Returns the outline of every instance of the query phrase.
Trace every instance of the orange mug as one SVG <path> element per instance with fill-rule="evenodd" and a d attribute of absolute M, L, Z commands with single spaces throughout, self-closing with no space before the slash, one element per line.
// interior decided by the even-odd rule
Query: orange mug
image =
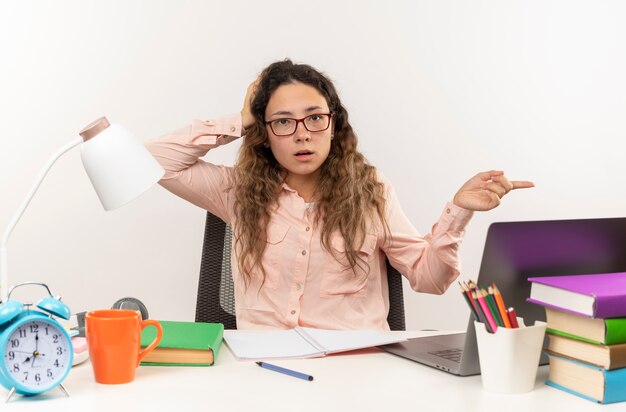
<path fill-rule="evenodd" d="M 106 384 L 120 384 L 134 381 L 136 369 L 143 358 L 158 345 L 162 337 L 162 328 L 157 320 L 142 320 L 140 312 L 132 310 L 111 309 L 90 311 L 85 316 L 86 334 L 91 362 L 96 382 Z M 157 337 L 149 346 L 142 350 L 140 346 L 142 330 L 148 326 L 154 326 L 157 330 Z"/>

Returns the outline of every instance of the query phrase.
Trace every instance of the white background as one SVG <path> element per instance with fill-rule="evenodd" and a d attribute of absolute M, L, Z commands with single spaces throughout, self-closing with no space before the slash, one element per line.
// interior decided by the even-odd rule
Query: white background
<path fill-rule="evenodd" d="M 624 140 L 626 133 L 626 3 L 619 1 L 468 1 L 464 0 L 400 1 L 140 1 L 29 1 L 3 0 L 0 4 L 0 228 L 5 228 L 44 162 L 84 126 L 103 114 L 132 131 L 142 142 L 198 119 L 205 119 L 239 111 L 248 84 L 269 63 L 286 57 L 318 67 L 334 80 L 360 139 L 361 151 L 393 181 L 407 215 L 422 234 L 428 231 L 459 186 L 477 171 L 501 168 L 513 179 L 533 180 L 538 187 L 509 194 L 498 209 L 474 215 L 462 248 L 462 279 L 476 278 L 488 225 L 496 221 L 622 216 L 626 214 Z M 77 148 L 56 163 L 8 243 L 9 284 L 31 279 L 45 282 L 76 311 L 108 307 L 120 297 L 134 296 L 146 302 L 152 318 L 193 320 L 205 213 L 157 186 L 124 208 L 104 213 L 82 167 Z M 408 328 L 464 329 L 469 314 L 455 284 L 443 297 L 415 293 L 405 286 Z M 232 165 L 239 143 L 209 153 L 208 160 Z"/>

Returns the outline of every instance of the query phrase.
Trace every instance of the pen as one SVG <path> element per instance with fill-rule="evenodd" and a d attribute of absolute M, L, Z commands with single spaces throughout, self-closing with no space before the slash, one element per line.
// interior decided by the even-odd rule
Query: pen
<path fill-rule="evenodd" d="M 256 364 L 263 368 L 269 369 L 270 370 L 288 375 L 305 380 L 313 381 L 313 376 L 309 375 L 299 372 L 288 369 L 275 365 L 264 362 L 256 362 Z"/>

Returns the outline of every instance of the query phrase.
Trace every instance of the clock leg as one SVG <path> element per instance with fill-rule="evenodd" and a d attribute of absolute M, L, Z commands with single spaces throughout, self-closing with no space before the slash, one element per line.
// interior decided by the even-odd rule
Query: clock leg
<path fill-rule="evenodd" d="M 15 392 L 16 391 L 16 387 L 13 387 L 10 391 L 5 401 L 5 403 L 8 403 L 10 399 Z"/>
<path fill-rule="evenodd" d="M 64 387 L 62 384 L 59 384 L 58 386 L 61 391 L 67 396 L 69 397 L 70 396 L 68 392 Z"/>

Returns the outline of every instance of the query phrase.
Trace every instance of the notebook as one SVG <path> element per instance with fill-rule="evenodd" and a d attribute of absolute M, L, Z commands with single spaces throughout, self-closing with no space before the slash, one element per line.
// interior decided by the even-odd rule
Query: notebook
<path fill-rule="evenodd" d="M 526 325 L 533 325 L 536 320 L 545 321 L 545 309 L 541 306 L 527 302 L 530 292 L 531 283 L 526 280 L 530 277 L 571 275 L 578 274 L 618 272 L 626 272 L 626 218 L 599 218 L 592 219 L 508 222 L 493 223 L 488 229 L 477 283 L 482 286 L 496 283 L 507 305 L 515 308 L 519 317 L 523 317 Z M 386 351 L 457 375 L 466 376 L 480 373 L 473 320 L 470 313 L 466 332 L 449 335 L 440 335 L 410 339 L 405 342 L 381 346 Z M 547 357 L 543 354 L 540 363 L 547 364 Z"/>
<path fill-rule="evenodd" d="M 256 360 L 302 358 L 321 357 L 328 354 L 372 347 L 395 342 L 403 341 L 406 339 L 383 332 L 364 330 L 329 330 L 297 327 L 289 330 L 263 330 L 257 331 L 225 330 L 224 335 L 224 340 L 235 357 L 239 360 Z"/>

